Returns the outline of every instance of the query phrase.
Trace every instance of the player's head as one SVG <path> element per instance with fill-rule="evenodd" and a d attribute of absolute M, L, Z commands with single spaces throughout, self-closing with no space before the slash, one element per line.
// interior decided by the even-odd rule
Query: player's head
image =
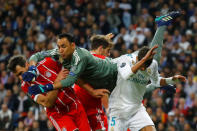
<path fill-rule="evenodd" d="M 143 47 L 139 50 L 138 57 L 138 61 L 140 61 L 147 53 L 150 49 L 148 48 L 150 47 L 145 46 Z M 150 66 L 152 62 L 153 59 L 151 59 L 147 60 L 144 64 L 144 65 L 139 69 L 143 71 L 147 69 L 146 68 Z"/>
<path fill-rule="evenodd" d="M 110 39 L 106 38 L 106 36 L 104 35 L 93 35 L 90 39 L 93 52 L 94 51 L 99 55 L 109 56 L 110 54 L 110 50 L 112 47 L 112 43 Z"/>
<path fill-rule="evenodd" d="M 22 80 L 22 74 L 26 72 L 28 70 L 28 66 L 29 66 L 27 62 L 25 57 L 21 55 L 19 55 L 11 57 L 8 63 L 8 69 L 12 72 L 21 80 Z"/>
<path fill-rule="evenodd" d="M 59 50 L 59 52 L 63 59 L 66 59 L 71 58 L 73 53 L 75 49 L 75 42 L 74 38 L 71 34 L 67 33 L 63 33 L 63 34 L 58 35 L 57 45 Z"/>

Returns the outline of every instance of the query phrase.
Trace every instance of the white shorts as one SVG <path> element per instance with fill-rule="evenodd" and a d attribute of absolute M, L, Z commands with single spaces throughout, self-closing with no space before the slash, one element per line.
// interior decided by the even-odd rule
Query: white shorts
<path fill-rule="evenodd" d="M 137 112 L 137 113 L 132 116 L 128 118 L 120 118 L 115 115 L 112 115 L 113 113 L 114 112 L 110 112 L 109 115 L 110 119 L 109 117 L 109 122 L 108 131 L 127 131 L 127 129 L 130 129 L 132 131 L 138 131 L 143 128 L 150 125 L 154 126 L 154 124 L 150 117 L 146 111 L 145 107 L 141 107 Z"/>

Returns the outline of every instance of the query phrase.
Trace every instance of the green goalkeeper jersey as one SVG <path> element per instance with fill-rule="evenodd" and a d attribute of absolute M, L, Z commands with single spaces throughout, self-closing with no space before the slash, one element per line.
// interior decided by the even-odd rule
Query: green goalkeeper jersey
<path fill-rule="evenodd" d="M 60 63 L 62 63 L 63 67 L 70 70 L 70 72 L 68 76 L 64 80 L 60 80 L 63 87 L 69 87 L 73 85 L 79 77 L 97 89 L 100 88 L 104 88 L 109 90 L 112 91 L 116 84 L 117 76 L 117 65 L 111 62 L 109 57 L 103 60 L 93 56 L 90 52 L 85 49 L 76 47 L 76 48 L 72 56 L 71 60 L 62 59 L 59 53 L 58 49 L 56 49 L 45 51 L 39 52 L 35 54 L 30 57 L 30 60 L 33 60 L 37 62 L 40 61 L 46 57 L 52 57 L 59 60 Z"/>

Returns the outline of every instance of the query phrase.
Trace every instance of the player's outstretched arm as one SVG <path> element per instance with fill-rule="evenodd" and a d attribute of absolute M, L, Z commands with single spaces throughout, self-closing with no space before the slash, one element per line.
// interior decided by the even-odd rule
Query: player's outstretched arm
<path fill-rule="evenodd" d="M 157 46 L 159 45 L 156 45 L 150 49 L 144 57 L 133 66 L 132 67 L 131 69 L 133 73 L 136 73 L 143 65 L 146 61 L 152 58 L 153 58 L 153 57 L 155 54 L 154 50 L 159 47 Z"/>
<path fill-rule="evenodd" d="M 53 49 L 53 50 L 44 51 L 35 53 L 35 54 L 30 57 L 29 62 L 29 67 L 28 71 L 23 74 L 23 76 L 22 76 L 24 81 L 26 81 L 30 82 L 35 80 L 39 73 L 39 72 L 36 67 L 37 63 L 42 60 L 46 57 L 50 57 L 53 56 L 58 55 L 58 51 L 57 49 Z"/>
<path fill-rule="evenodd" d="M 51 57 L 56 55 L 59 56 L 59 53 L 57 48 L 54 49 L 45 51 L 38 52 L 32 55 L 29 59 L 30 66 L 31 64 L 34 65 L 35 65 L 40 61 L 47 57 Z"/>
<path fill-rule="evenodd" d="M 175 76 L 167 78 L 162 78 L 160 81 L 160 85 L 163 86 L 169 85 L 173 85 L 179 82 L 186 82 L 186 78 L 184 76 L 180 75 L 175 75 Z"/>

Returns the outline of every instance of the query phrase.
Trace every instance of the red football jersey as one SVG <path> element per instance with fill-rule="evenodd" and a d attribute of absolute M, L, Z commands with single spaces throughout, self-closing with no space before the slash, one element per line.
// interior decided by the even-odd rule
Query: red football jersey
<path fill-rule="evenodd" d="M 57 74 L 61 71 L 62 67 L 62 65 L 58 62 L 52 58 L 48 57 L 38 63 L 37 66 L 38 71 L 39 69 L 39 74 L 36 80 L 36 81 L 29 83 L 31 82 L 25 82 L 23 81 L 21 86 L 22 90 L 26 93 L 28 92 L 28 87 L 32 85 L 33 84 L 39 84 L 44 85 L 48 83 L 50 83 L 52 84 L 55 80 L 57 76 Z M 47 108 L 47 114 L 49 115 L 54 112 L 59 112 L 59 113 L 63 112 L 67 112 L 70 110 L 68 105 L 73 102 L 76 103 L 76 96 L 72 87 L 68 87 L 70 88 L 64 88 L 59 90 L 56 101 L 55 102 L 55 106 L 52 108 Z M 31 96 L 33 100 L 34 97 L 35 96 Z M 77 104 L 76 105 L 77 107 Z"/>

